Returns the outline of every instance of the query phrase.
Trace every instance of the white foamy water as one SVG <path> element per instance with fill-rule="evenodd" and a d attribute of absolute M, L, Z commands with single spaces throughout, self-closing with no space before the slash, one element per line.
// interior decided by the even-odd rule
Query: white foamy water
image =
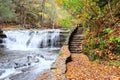
<path fill-rule="evenodd" d="M 60 30 L 56 29 L 51 29 L 47 30 L 34 31 L 30 30 L 25 30 L 9 31 L 4 31 L 4 32 L 7 36 L 8 37 L 4 40 L 5 44 L 4 42 L 5 47 L 11 50 L 27 50 L 31 49 L 44 48 L 55 48 L 59 47 L 59 45 L 57 41 L 61 38 L 59 37 L 60 33 Z"/>
<path fill-rule="evenodd" d="M 0 45 L 4 45 L 4 47 L 1 53 L 5 55 L 0 55 L 0 80 L 34 80 L 46 71 L 48 71 L 50 68 L 52 64 L 56 59 L 58 56 L 58 54 L 57 54 L 60 48 L 59 42 L 58 42 L 60 38 L 60 30 L 56 29 L 52 29 L 48 30 L 42 30 L 38 31 L 28 30 L 22 30 L 4 31 L 4 32 L 7 36 L 7 38 L 5 38 L 3 43 L 1 44 Z"/>
<path fill-rule="evenodd" d="M 0 80 L 5 79 L 6 80 L 7 78 L 5 77 L 10 77 L 11 75 L 15 75 L 21 73 L 21 71 L 17 71 L 13 68 L 9 68 L 11 69 L 0 69 L 0 70 L 4 70 L 5 72 L 4 71 L 0 77 Z"/>

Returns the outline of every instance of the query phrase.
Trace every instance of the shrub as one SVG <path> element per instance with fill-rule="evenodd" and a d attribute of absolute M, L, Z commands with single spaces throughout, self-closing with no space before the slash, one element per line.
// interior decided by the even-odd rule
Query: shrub
<path fill-rule="evenodd" d="M 103 31 L 103 33 L 108 34 L 109 33 L 113 33 L 111 32 L 115 31 L 110 28 L 105 28 Z"/>

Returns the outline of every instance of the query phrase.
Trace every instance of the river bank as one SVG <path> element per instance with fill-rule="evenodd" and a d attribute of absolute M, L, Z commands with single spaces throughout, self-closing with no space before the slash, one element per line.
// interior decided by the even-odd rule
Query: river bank
<path fill-rule="evenodd" d="M 111 66 L 108 64 L 110 63 L 105 61 L 91 62 L 89 59 L 85 54 L 71 54 L 69 51 L 67 46 L 63 46 L 61 50 L 62 53 L 61 54 L 55 62 L 55 64 L 59 64 L 57 67 L 53 69 L 52 67 L 51 70 L 46 73 L 42 74 L 44 75 L 37 79 L 38 80 L 100 80 L 98 79 L 105 80 L 120 80 L 120 67 L 115 66 Z M 65 66 L 63 67 L 65 68 L 61 67 L 61 65 L 60 64 L 63 63 L 65 63 L 62 66 Z M 68 58 L 71 56 L 72 61 Z M 50 72 L 54 71 L 54 73 L 52 73 Z M 63 62 L 60 61 L 62 60 Z M 66 62 L 67 60 L 67 64 Z M 51 78 L 50 76 L 51 74 Z"/>

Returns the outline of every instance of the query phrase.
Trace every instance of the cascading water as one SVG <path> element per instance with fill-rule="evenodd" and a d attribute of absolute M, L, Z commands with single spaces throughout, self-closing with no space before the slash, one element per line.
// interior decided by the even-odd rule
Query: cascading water
<path fill-rule="evenodd" d="M 7 36 L 7 38 L 3 41 L 6 42 L 2 44 L 4 44 L 6 48 L 13 50 L 14 48 L 14 50 L 18 50 L 21 49 L 21 50 L 37 48 L 56 48 L 61 46 L 58 44 L 60 42 L 56 42 L 61 38 L 59 36 L 60 30 L 54 29 L 53 30 L 49 30 L 33 31 L 28 30 L 24 31 L 21 30 L 17 31 L 4 31 L 4 32 Z"/>
<path fill-rule="evenodd" d="M 35 30 L 20 30 L 4 31 L 4 32 L 7 36 L 7 38 L 3 39 L 4 41 L 0 45 L 1 45 L 5 46 L 1 49 L 2 51 L 2 53 L 0 53 L 0 80 L 37 80 L 35 79 L 41 75 L 41 74 L 50 69 L 50 67 L 57 57 L 59 55 L 57 54 L 60 48 L 60 30 L 56 29 L 50 29 L 48 30 L 39 30 L 41 31 Z"/>
<path fill-rule="evenodd" d="M 60 38 L 60 31 L 56 31 L 52 34 L 53 36 L 51 38 L 51 48 L 53 46 L 57 46 L 59 44 L 57 42 Z"/>

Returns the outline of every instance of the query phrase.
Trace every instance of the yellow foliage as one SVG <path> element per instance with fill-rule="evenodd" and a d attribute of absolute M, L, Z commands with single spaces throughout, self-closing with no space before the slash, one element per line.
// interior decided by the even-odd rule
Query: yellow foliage
<path fill-rule="evenodd" d="M 61 8 L 57 6 L 56 5 L 56 10 L 59 10 Z"/>
<path fill-rule="evenodd" d="M 62 15 L 58 14 L 58 18 L 62 19 L 63 18 Z"/>
<path fill-rule="evenodd" d="M 76 14 L 76 18 L 79 18 L 80 17 L 79 13 L 77 16 Z"/>
<path fill-rule="evenodd" d="M 61 5 L 62 5 L 62 0 L 55 0 L 55 2 Z"/>
<path fill-rule="evenodd" d="M 45 3 L 45 7 L 50 8 L 52 5 L 48 3 Z"/>
<path fill-rule="evenodd" d="M 39 7 L 39 4 L 32 4 L 32 6 L 36 8 Z"/>
<path fill-rule="evenodd" d="M 48 17 L 48 15 L 42 12 L 40 12 L 37 14 L 44 16 L 44 17 Z"/>

